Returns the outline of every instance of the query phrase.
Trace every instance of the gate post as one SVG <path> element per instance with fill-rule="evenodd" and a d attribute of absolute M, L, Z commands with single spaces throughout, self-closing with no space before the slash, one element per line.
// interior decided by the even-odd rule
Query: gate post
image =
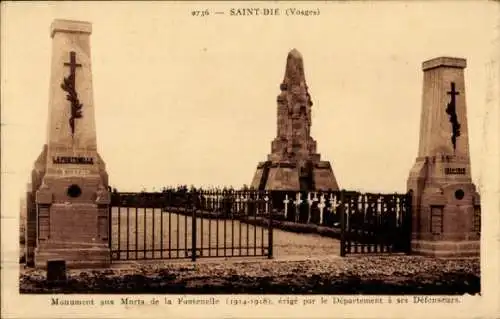
<path fill-rule="evenodd" d="M 109 249 L 111 250 L 112 246 L 112 228 L 113 216 L 112 212 L 113 202 L 109 205 L 108 210 L 108 245 Z M 110 251 L 110 255 L 111 254 L 113 253 Z M 118 231 L 120 231 L 119 229 Z"/>
<path fill-rule="evenodd" d="M 272 192 L 273 191 L 269 192 L 269 207 L 268 211 L 269 215 L 268 236 L 268 259 L 272 259 L 273 257 L 273 203 Z"/>
<path fill-rule="evenodd" d="M 410 256 L 412 248 L 411 242 L 412 240 L 412 227 L 413 213 L 412 209 L 413 205 L 412 206 L 413 191 L 411 190 L 407 193 L 406 198 L 406 210 L 404 218 L 404 229 L 406 237 L 406 246 L 405 253 Z"/>
<path fill-rule="evenodd" d="M 340 210 L 340 220 L 341 230 L 340 255 L 341 257 L 345 257 L 346 253 L 345 252 L 345 242 L 346 238 L 345 236 L 346 226 L 345 205 L 345 201 L 344 203 L 345 197 L 344 191 L 343 189 L 340 193 L 340 201 L 341 205 L 339 206 Z"/>
<path fill-rule="evenodd" d="M 191 200 L 189 200 L 189 207 L 191 208 L 192 214 L 192 250 L 191 255 L 192 253 L 191 259 L 194 263 L 196 260 L 196 247 L 197 231 L 196 210 L 196 206 L 193 204 L 197 201 L 191 196 L 196 196 L 192 190 L 190 195 L 189 193 L 189 198 L 190 196 Z"/>

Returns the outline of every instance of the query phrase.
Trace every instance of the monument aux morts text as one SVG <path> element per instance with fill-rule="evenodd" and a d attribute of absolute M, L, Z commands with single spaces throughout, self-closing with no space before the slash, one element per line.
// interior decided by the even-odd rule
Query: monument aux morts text
<path fill-rule="evenodd" d="M 316 141 L 310 136 L 311 124 L 311 108 L 313 104 L 306 85 L 304 68 L 302 56 L 295 48 L 288 53 L 284 80 L 280 86 L 281 92 L 277 99 L 278 106 L 277 115 L 277 137 L 272 141 L 271 153 L 268 157 L 267 161 L 259 163 L 251 185 L 253 189 L 268 190 L 300 190 L 304 191 L 321 190 L 338 190 L 338 185 L 329 161 L 321 161 L 320 154 L 316 153 Z"/>
<path fill-rule="evenodd" d="M 97 146 L 92 84 L 90 41 L 91 24 L 83 21 L 55 20 L 51 25 L 52 52 L 47 142 L 32 171 L 32 180 L 28 190 L 27 244 L 26 255 L 28 264 L 33 264 L 37 267 L 44 267 L 49 260 L 64 260 L 69 267 L 92 266 L 109 266 L 108 227 L 109 206 L 108 179 L 104 163 L 97 150 Z"/>
<path fill-rule="evenodd" d="M 471 166 L 470 161 L 464 77 L 465 59 L 446 57 L 440 57 L 423 62 L 424 77 L 423 83 L 422 110 L 420 124 L 420 135 L 418 156 L 409 176 L 407 187 L 413 192 L 412 253 L 439 256 L 470 256 L 479 255 L 480 247 L 480 198 L 471 179 Z"/>

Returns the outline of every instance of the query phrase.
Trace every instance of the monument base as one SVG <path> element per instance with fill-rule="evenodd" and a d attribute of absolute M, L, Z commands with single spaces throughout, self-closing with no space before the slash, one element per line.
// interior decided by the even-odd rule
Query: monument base
<path fill-rule="evenodd" d="M 480 257 L 480 240 L 460 241 L 439 241 L 417 240 L 412 240 L 411 247 L 412 245 L 412 254 L 427 256 L 438 257 Z"/>
<path fill-rule="evenodd" d="M 267 182 L 264 189 L 267 190 L 300 190 L 299 170 L 294 163 L 282 162 L 277 163 L 272 163 L 270 166 L 267 178 Z"/>
<path fill-rule="evenodd" d="M 49 206 L 43 200 L 46 193 L 39 192 L 41 203 L 38 208 L 38 241 L 35 253 L 35 268 L 45 268 L 48 260 L 65 260 L 67 268 L 89 268 L 110 267 L 110 251 L 108 241 L 108 219 L 109 211 L 108 206 L 91 203 L 55 203 Z M 85 194 L 86 187 L 81 197 L 92 195 Z"/>
<path fill-rule="evenodd" d="M 97 248 L 79 248 L 75 249 L 63 248 L 47 248 L 43 249 L 37 248 L 35 251 L 35 268 L 45 269 L 47 265 L 47 261 L 56 260 L 65 260 L 67 268 L 105 268 L 110 267 L 111 261 L 111 253 L 109 248 Z"/>
<path fill-rule="evenodd" d="M 329 191 L 335 191 L 339 190 L 339 188 L 332 168 L 330 162 L 326 161 L 321 161 L 314 165 L 313 170 L 313 175 L 314 185 L 316 190 Z"/>
<path fill-rule="evenodd" d="M 304 172 L 296 163 L 290 162 L 275 162 L 267 161 L 259 163 L 251 185 L 252 188 L 262 190 L 289 190 L 296 191 L 301 190 L 305 191 L 320 190 L 324 191 L 333 190 L 338 190 L 338 186 L 330 163 L 326 161 L 322 161 L 315 163 L 310 163 L 310 169 Z"/>

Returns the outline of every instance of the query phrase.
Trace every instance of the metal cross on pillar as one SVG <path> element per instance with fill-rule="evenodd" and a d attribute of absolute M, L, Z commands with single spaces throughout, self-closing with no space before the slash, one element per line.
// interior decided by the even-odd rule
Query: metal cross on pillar
<path fill-rule="evenodd" d="M 82 65 L 78 63 L 76 63 L 76 53 L 73 51 L 71 51 L 70 54 L 70 62 L 68 63 L 64 63 L 65 66 L 69 66 L 70 68 L 70 76 L 72 76 L 72 80 L 73 88 L 75 85 L 75 79 L 76 69 L 77 67 L 81 67 Z"/>
<path fill-rule="evenodd" d="M 82 116 L 81 110 L 83 106 L 79 101 L 78 96 L 76 90 L 76 68 L 83 65 L 76 63 L 76 54 L 73 50 L 70 53 L 70 63 L 64 63 L 64 65 L 70 67 L 70 74 L 64 78 L 61 88 L 67 93 L 67 99 L 70 103 L 71 111 L 71 115 L 69 121 L 72 136 L 74 135 L 75 129 L 75 119 L 83 117 Z"/>
<path fill-rule="evenodd" d="M 446 93 L 451 96 L 450 97 L 450 101 L 447 106 L 446 111 L 446 112 L 450 117 L 450 122 L 452 126 L 452 131 L 451 140 L 453 145 L 454 151 L 456 148 L 456 140 L 460 135 L 460 123 L 458 122 L 458 118 L 456 112 L 456 96 L 460 94 L 459 92 L 455 90 L 455 83 L 451 81 L 451 90 Z"/>

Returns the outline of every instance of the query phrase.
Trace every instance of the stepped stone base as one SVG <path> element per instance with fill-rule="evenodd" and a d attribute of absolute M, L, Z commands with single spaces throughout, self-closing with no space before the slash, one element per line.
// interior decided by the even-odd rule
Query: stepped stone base
<path fill-rule="evenodd" d="M 416 240 L 412 240 L 412 254 L 436 257 L 480 257 L 480 240 L 460 241 L 436 241 Z"/>
<path fill-rule="evenodd" d="M 314 183 L 316 190 L 325 190 L 323 191 L 331 190 L 335 191 L 339 190 L 339 188 L 331 166 L 330 162 L 326 161 L 321 161 L 315 165 L 312 172 L 313 176 Z"/>
<path fill-rule="evenodd" d="M 35 267 L 37 268 L 46 269 L 47 261 L 54 260 L 65 260 L 67 268 L 105 268 L 109 267 L 111 262 L 110 255 L 110 249 L 106 248 L 80 248 L 76 249 L 72 248 L 52 248 L 54 249 L 46 248 L 42 250 L 36 248 L 35 255 Z"/>
<path fill-rule="evenodd" d="M 251 185 L 252 188 L 262 190 L 302 190 L 306 191 L 317 190 L 321 190 L 325 191 L 332 190 L 338 190 L 338 185 L 331 166 L 329 162 L 325 161 L 321 161 L 311 165 L 311 170 L 306 175 L 301 174 L 301 170 L 296 163 L 288 162 L 278 162 L 274 163 L 269 161 L 259 163 Z"/>

